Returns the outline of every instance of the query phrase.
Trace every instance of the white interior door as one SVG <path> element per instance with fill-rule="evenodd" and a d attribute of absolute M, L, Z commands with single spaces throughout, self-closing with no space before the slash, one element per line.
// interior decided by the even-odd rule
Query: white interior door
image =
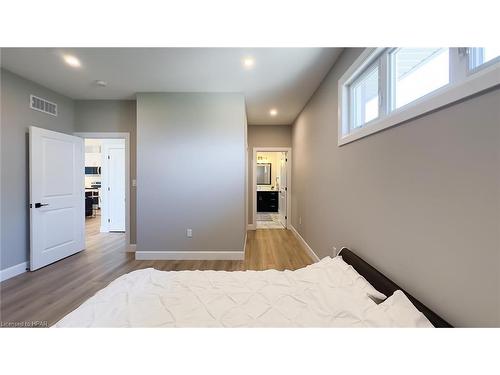
<path fill-rule="evenodd" d="M 280 182 L 279 189 L 279 211 L 278 220 L 286 229 L 287 225 L 287 195 L 288 191 L 287 182 L 287 152 L 280 152 L 280 159 L 279 182 Z"/>
<path fill-rule="evenodd" d="M 106 193 L 108 221 L 108 227 L 109 231 L 116 231 L 125 232 L 125 156 L 125 147 L 124 142 L 115 144 L 110 144 L 105 146 L 105 161 L 107 165 L 107 170 L 103 172 L 107 174 L 107 189 Z"/>
<path fill-rule="evenodd" d="M 30 175 L 30 270 L 35 270 L 80 251 L 85 248 L 84 183 L 84 144 L 82 138 L 31 126 L 30 130 L 29 151 Z"/>

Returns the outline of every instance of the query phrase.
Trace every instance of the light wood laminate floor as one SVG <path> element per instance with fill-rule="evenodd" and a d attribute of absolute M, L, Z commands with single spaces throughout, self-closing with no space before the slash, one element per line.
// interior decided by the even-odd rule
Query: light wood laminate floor
<path fill-rule="evenodd" d="M 87 219 L 87 235 L 86 239 L 87 249 L 81 252 L 33 272 L 28 272 L 0 283 L 0 320 L 5 327 L 6 323 L 38 321 L 45 322 L 50 326 L 59 320 L 112 281 L 123 274 L 139 269 L 151 267 L 161 270 L 224 270 L 228 271 L 276 269 L 280 270 L 301 268 L 313 262 L 291 231 L 283 229 L 262 229 L 247 232 L 245 259 L 240 261 L 135 261 L 133 253 L 126 253 L 126 239 L 123 233 L 99 233 L 99 218 Z"/>

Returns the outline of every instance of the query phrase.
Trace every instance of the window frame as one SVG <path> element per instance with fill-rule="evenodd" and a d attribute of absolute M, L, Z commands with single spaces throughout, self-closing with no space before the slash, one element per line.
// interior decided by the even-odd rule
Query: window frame
<path fill-rule="evenodd" d="M 463 48 L 449 48 L 449 83 L 414 100 L 396 109 L 392 108 L 393 95 L 394 91 L 391 75 L 391 53 L 398 48 L 366 48 L 342 76 L 338 82 L 338 146 L 344 145 L 377 132 L 410 120 L 414 118 L 485 90 L 500 85 L 500 58 L 496 58 L 475 68 L 470 70 L 470 62 L 469 49 Z M 351 112 L 350 85 L 364 74 L 377 59 L 379 66 L 379 116 L 357 128 L 351 130 Z"/>
<path fill-rule="evenodd" d="M 500 56 L 498 56 L 488 61 L 482 63 L 474 67 L 473 64 L 473 60 L 477 61 L 478 60 L 477 51 L 478 48 L 466 48 L 464 52 L 467 56 L 467 73 L 468 75 L 473 74 L 492 65 L 494 65 L 500 62 Z"/>

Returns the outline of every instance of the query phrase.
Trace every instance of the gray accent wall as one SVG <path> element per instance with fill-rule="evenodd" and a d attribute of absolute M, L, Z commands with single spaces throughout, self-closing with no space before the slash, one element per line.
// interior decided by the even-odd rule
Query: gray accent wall
<path fill-rule="evenodd" d="M 288 125 L 249 125 L 248 128 L 248 205 L 248 223 L 253 225 L 253 202 L 254 198 L 252 194 L 253 190 L 252 186 L 253 182 L 253 169 L 252 160 L 254 147 L 292 147 L 292 127 Z"/>
<path fill-rule="evenodd" d="M 126 132 L 130 133 L 130 180 L 137 179 L 136 168 L 136 102 L 131 100 L 127 101 L 123 100 L 77 100 L 75 103 L 75 132 Z M 136 188 L 130 186 L 130 240 L 132 244 L 136 243 Z"/>
<path fill-rule="evenodd" d="M 244 97 L 240 94 L 164 93 L 139 93 L 137 97 L 137 251 L 243 251 L 246 229 L 245 193 L 246 185 L 246 122 Z M 193 228 L 193 238 L 186 238 L 186 228 Z"/>
<path fill-rule="evenodd" d="M 1 68 L 1 110 L 0 114 L 1 126 L 1 243 L 0 266 L 2 270 L 21 263 L 29 261 L 29 216 L 28 141 L 28 130 L 31 125 L 55 131 L 71 134 L 74 130 L 74 104 L 72 100 L 46 88 Z M 58 104 L 58 113 L 57 117 L 33 110 L 29 106 L 31 93 Z"/>
<path fill-rule="evenodd" d="M 332 246 L 350 248 L 454 325 L 463 327 L 500 326 L 500 89 L 492 90 L 340 147 L 337 146 L 337 81 L 362 50 L 347 49 L 341 56 L 293 125 L 293 163 L 292 224 L 320 258 L 332 254 Z"/>

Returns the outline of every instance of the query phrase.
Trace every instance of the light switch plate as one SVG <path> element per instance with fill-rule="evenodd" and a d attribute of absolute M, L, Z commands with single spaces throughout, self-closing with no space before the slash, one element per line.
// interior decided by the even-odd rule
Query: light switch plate
<path fill-rule="evenodd" d="M 186 234 L 188 238 L 192 238 L 192 229 L 189 228 L 186 230 Z"/>

